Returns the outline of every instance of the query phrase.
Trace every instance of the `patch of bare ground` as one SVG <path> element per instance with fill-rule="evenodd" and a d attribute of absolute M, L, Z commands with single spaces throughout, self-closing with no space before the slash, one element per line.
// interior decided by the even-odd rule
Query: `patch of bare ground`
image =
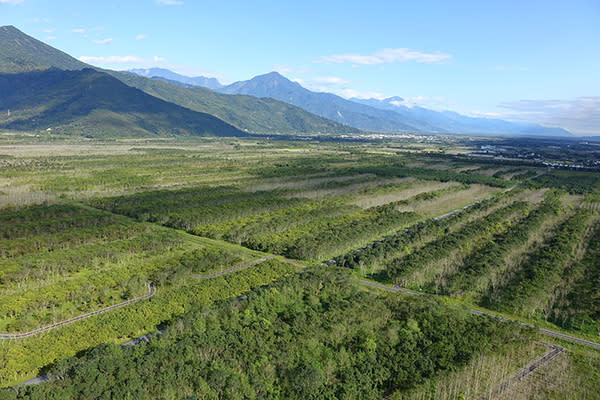
<path fill-rule="evenodd" d="M 409 204 L 397 206 L 399 211 L 413 211 L 425 217 L 430 217 L 441 214 L 450 210 L 453 210 L 475 201 L 483 199 L 498 191 L 498 189 L 483 185 L 475 184 L 471 184 L 468 189 L 457 192 L 445 193 L 430 200 L 419 200 L 409 201 Z"/>
<path fill-rule="evenodd" d="M 436 190 L 445 189 L 459 184 L 453 182 L 420 181 L 409 185 L 388 191 L 383 191 L 380 193 L 370 193 L 357 195 L 350 203 L 351 204 L 356 205 L 364 209 L 390 203 L 402 200 L 406 200 L 419 194 Z M 404 180 L 401 182 L 410 182 L 410 180 Z"/>
<path fill-rule="evenodd" d="M 306 180 L 307 176 L 298 176 L 288 179 L 283 180 L 279 177 L 268 180 L 266 183 L 264 179 L 261 179 L 260 183 L 252 183 L 244 189 L 249 192 L 264 191 L 282 189 L 300 189 L 307 188 L 330 182 L 344 182 L 349 180 L 375 178 L 375 176 L 371 174 L 361 174 L 342 176 L 323 176 L 319 174 Z"/>

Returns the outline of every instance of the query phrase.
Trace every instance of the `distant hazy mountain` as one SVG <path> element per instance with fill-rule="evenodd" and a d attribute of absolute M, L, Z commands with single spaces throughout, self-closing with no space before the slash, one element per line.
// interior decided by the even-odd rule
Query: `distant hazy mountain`
<path fill-rule="evenodd" d="M 546 127 L 536 124 L 517 123 L 498 119 L 469 117 L 452 111 L 436 111 L 420 107 L 411 107 L 405 106 L 401 97 L 392 97 L 381 100 L 375 99 L 359 99 L 355 98 L 349 99 L 355 102 L 381 109 L 395 112 L 410 119 L 425 120 L 437 127 L 439 131 L 450 133 L 478 134 L 493 135 L 499 134 L 508 135 L 555 136 L 571 136 L 571 133 L 563 129 Z"/>
<path fill-rule="evenodd" d="M 559 136 L 571 135 L 568 131 L 557 128 L 548 128 L 533 124 L 514 123 L 496 119 L 472 118 L 448 111 L 440 112 L 418 107 L 407 107 L 402 104 L 403 98 L 393 97 L 383 100 L 370 99 L 366 100 L 358 99 L 347 100 L 333 94 L 313 92 L 275 72 L 258 76 L 247 81 L 236 82 L 217 91 L 230 94 L 244 94 L 264 98 L 273 98 L 298 106 L 323 117 L 365 130 L 384 131 L 400 131 L 405 130 L 427 132 L 504 135 L 530 135 Z"/>
<path fill-rule="evenodd" d="M 235 96 L 220 94 L 199 86 L 185 87 L 171 84 L 163 80 L 149 79 L 130 73 L 102 70 L 81 62 L 70 56 L 29 36 L 12 26 L 0 27 L 0 73 L 16 73 L 47 69 L 51 67 L 62 69 L 79 70 L 90 67 L 113 76 L 128 85 L 139 89 L 168 103 L 173 103 L 197 112 L 211 114 L 236 127 L 247 132 L 266 133 L 306 134 L 315 133 L 327 134 L 336 133 L 358 133 L 356 129 L 342 125 L 310 113 L 300 108 L 272 99 L 259 99 L 249 96 Z M 3 126 L 23 127 L 35 125 L 22 121 L 18 123 L 13 112 L 13 120 L 0 120 Z M 118 130 L 118 119 L 104 120 L 98 119 L 112 132 L 123 132 Z M 6 110 L 0 109 L 0 118 L 6 115 Z M 115 104 L 128 106 L 120 101 Z M 97 131 L 101 130 L 102 126 L 98 124 Z M 176 126 L 179 121 L 172 121 Z M 0 91 L 0 97 L 5 95 Z M 40 127 L 46 123 L 40 122 Z M 31 101 L 37 100 L 32 97 Z"/>
<path fill-rule="evenodd" d="M 7 110 L 0 114 L 0 127 L 12 129 L 30 130 L 51 129 L 60 133 L 90 135 L 95 137 L 118 136 L 179 135 L 247 136 L 247 134 L 211 115 L 194 111 L 159 99 L 126 85 L 117 79 L 105 73 L 91 69 L 68 71 L 52 68 L 44 70 L 15 74 L 0 74 L 0 110 Z"/>
<path fill-rule="evenodd" d="M 148 78 L 162 78 L 167 80 L 181 83 L 190 86 L 202 86 L 214 90 L 224 86 L 215 78 L 210 78 L 201 76 L 195 77 L 190 77 L 178 74 L 167 69 L 159 68 L 150 68 L 148 69 L 134 69 L 126 71 L 132 73 Z"/>

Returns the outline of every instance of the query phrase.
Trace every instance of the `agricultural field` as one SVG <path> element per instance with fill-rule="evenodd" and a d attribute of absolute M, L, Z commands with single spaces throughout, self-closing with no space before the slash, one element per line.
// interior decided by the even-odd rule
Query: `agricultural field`
<path fill-rule="evenodd" d="M 561 330 L 598 342 L 600 327 L 599 281 L 600 229 L 598 174 L 581 172 L 572 181 L 566 173 L 528 164 L 505 163 L 442 153 L 450 150 L 448 143 L 409 147 L 392 141 L 337 142 L 199 138 L 110 141 L 91 144 L 84 141 L 35 142 L 13 138 L 0 147 L 0 386 L 11 386 L 43 372 L 59 380 L 14 392 L 0 392 L 0 398 L 45 398 L 49 390 L 69 396 L 91 397 L 112 379 L 133 380 L 116 371 L 102 371 L 101 359 L 123 359 L 122 369 L 145 369 L 139 360 L 154 360 L 137 381 L 119 387 L 131 387 L 130 393 L 112 393 L 114 397 L 152 398 L 149 383 L 162 362 L 184 363 L 177 368 L 203 371 L 196 381 L 186 372 L 165 380 L 158 390 L 164 398 L 171 397 L 176 379 L 190 394 L 203 393 L 205 398 L 286 397 L 296 390 L 311 392 L 311 397 L 419 398 L 464 396 L 476 399 L 548 349 L 530 329 L 464 311 L 472 306 L 525 322 Z M 358 286 L 359 278 L 426 294 L 416 297 L 388 294 Z M 147 345 L 124 347 L 118 345 L 158 329 L 164 332 Z M 581 356 L 569 352 L 570 365 L 577 366 Z M 97 373 L 111 375 L 107 383 L 98 381 Z M 296 354 L 286 362 L 283 354 Z M 86 387 L 91 378 L 98 386 Z M 450 388 L 447 382 L 463 382 Z"/>

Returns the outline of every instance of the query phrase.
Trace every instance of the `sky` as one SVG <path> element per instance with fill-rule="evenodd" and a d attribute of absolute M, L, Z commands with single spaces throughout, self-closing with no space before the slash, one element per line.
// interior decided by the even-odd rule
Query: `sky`
<path fill-rule="evenodd" d="M 0 25 L 13 25 L 24 32 L 93 65 L 121 70 L 133 68 L 162 67 L 190 76 L 212 76 L 225 83 L 248 79 L 274 70 L 312 90 L 330 92 L 346 97 L 375 98 L 402 96 L 405 105 L 457 111 L 472 116 L 492 117 L 563 127 L 578 135 L 600 135 L 600 0 L 408 1 L 305 0 L 301 1 L 153 0 L 63 0 L 0 0 Z"/>

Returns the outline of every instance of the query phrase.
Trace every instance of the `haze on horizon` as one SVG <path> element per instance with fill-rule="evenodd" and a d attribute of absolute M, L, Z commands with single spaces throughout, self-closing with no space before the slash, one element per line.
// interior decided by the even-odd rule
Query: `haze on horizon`
<path fill-rule="evenodd" d="M 532 2 L 503 1 L 482 3 L 469 1 L 447 2 L 425 1 L 417 4 L 379 1 L 367 5 L 337 1 L 288 3 L 230 1 L 200 4 L 189 0 L 90 1 L 0 0 L 0 25 L 12 25 L 88 63 L 117 70 L 136 68 L 163 67 L 185 75 L 217 77 L 223 84 L 245 79 L 274 70 L 312 90 L 335 93 L 343 97 L 380 98 L 401 96 L 405 105 L 460 112 L 467 115 L 499 118 L 565 128 L 577 135 L 600 135 L 600 75 L 597 71 L 600 64 L 600 3 L 592 0 Z"/>

